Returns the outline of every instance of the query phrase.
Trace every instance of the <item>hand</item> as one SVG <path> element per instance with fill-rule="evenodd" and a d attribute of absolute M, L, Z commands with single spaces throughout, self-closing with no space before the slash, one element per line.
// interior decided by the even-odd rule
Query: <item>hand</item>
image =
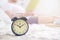
<path fill-rule="evenodd" d="M 22 26 L 16 25 L 20 28 L 25 24 L 20 25 Z"/>
<path fill-rule="evenodd" d="M 25 24 L 20 25 L 14 24 L 20 28 Z"/>

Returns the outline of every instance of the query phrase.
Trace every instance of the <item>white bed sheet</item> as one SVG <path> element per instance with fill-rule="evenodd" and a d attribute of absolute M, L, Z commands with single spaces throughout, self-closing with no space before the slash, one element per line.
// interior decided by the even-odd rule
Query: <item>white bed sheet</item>
<path fill-rule="evenodd" d="M 53 28 L 49 27 L 44 24 L 29 24 L 29 30 L 26 34 L 26 35 L 18 37 L 14 36 L 11 36 L 15 34 L 11 34 L 11 30 L 9 31 L 10 28 L 6 30 L 9 30 L 4 32 L 7 33 L 5 34 L 4 34 L 0 36 L 2 39 L 0 40 L 6 39 L 6 40 L 10 39 L 13 40 L 17 40 L 17 39 L 20 40 L 20 39 L 25 40 L 60 40 L 60 28 Z M 11 25 L 6 25 L 9 26 Z M 8 36 L 6 35 L 7 34 L 8 34 Z M 15 38 L 16 38 L 16 39 L 15 39 Z"/>
<path fill-rule="evenodd" d="M 60 40 L 60 28 L 55 28 L 49 27 L 44 24 L 33 24 L 31 25 L 30 25 L 28 34 L 30 34 L 30 36 L 33 36 L 37 38 L 42 37 L 50 39 L 54 38 L 55 39 L 59 39 Z"/>

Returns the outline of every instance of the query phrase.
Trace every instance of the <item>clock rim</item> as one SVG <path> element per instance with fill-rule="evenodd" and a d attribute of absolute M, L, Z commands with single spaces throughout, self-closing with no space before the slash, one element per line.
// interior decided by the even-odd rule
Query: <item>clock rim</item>
<path fill-rule="evenodd" d="M 29 27 L 28 22 L 22 19 L 18 19 L 14 21 L 13 20 L 11 27 L 12 31 L 16 36 L 20 36 L 25 35 L 28 31 Z M 18 34 L 14 32 L 13 27 L 14 22 L 18 20 L 22 20 L 26 22 L 28 27 L 27 28 L 26 32 L 22 34 Z"/>

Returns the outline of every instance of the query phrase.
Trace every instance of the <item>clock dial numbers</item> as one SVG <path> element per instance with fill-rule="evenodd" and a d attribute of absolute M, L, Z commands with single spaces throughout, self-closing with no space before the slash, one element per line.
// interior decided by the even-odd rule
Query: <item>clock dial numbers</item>
<path fill-rule="evenodd" d="M 18 20 L 14 22 L 13 27 L 14 32 L 18 34 L 22 34 L 25 33 L 28 27 L 27 23 L 23 20 Z"/>

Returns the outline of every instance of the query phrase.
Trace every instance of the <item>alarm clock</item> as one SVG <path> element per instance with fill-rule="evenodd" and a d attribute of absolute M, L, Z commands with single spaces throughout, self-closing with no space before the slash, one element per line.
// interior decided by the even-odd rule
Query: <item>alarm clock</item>
<path fill-rule="evenodd" d="M 11 20 L 13 21 L 11 27 L 13 33 L 17 36 L 21 36 L 26 34 L 29 28 L 29 26 L 27 22 L 27 18 L 25 17 L 23 17 L 19 18 L 15 17 Z"/>

